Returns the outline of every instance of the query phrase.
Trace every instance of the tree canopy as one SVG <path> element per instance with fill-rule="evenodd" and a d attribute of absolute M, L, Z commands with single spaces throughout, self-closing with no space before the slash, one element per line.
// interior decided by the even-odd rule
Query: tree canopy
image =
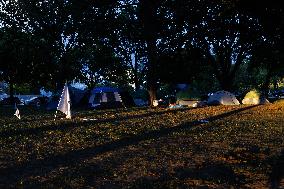
<path fill-rule="evenodd" d="M 208 80 L 218 80 L 218 87 L 225 90 L 234 91 L 240 86 L 241 78 L 240 72 L 247 73 L 252 69 L 265 69 L 267 74 L 262 81 L 261 88 L 266 91 L 272 78 L 283 76 L 283 19 L 283 8 L 276 1 L 271 3 L 265 2 L 238 0 L 220 0 L 216 1 L 202 0 L 159 0 L 155 1 L 141 0 L 107 1 L 86 1 L 64 0 L 54 1 L 34 0 L 0 1 L 0 62 L 1 60 L 0 71 L 1 80 L 10 83 L 11 95 L 13 91 L 13 84 L 29 83 L 33 87 L 42 86 L 55 89 L 62 86 L 64 82 L 76 79 L 92 87 L 98 84 L 107 83 L 127 86 L 133 84 L 138 91 L 142 87 L 146 88 L 149 92 L 151 102 L 157 98 L 157 91 L 162 83 L 172 84 L 181 83 L 201 83 Z"/>

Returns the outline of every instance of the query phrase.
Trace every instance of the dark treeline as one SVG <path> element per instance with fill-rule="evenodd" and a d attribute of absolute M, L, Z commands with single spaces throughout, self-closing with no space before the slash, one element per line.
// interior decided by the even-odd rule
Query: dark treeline
<path fill-rule="evenodd" d="M 236 91 L 241 88 L 255 87 L 260 89 L 267 94 L 270 84 L 275 83 L 283 77 L 284 69 L 283 62 L 283 34 L 284 16 L 283 8 L 280 3 L 271 1 L 219 0 L 214 1 L 206 0 L 124 0 L 120 1 L 110 0 L 98 1 L 76 0 L 58 0 L 54 1 L 38 0 L 12 0 L 8 1 L 0 1 L 0 79 L 10 84 L 10 94 L 14 94 L 13 85 L 27 84 L 33 88 L 43 87 L 50 89 L 59 88 L 65 81 L 78 80 L 85 83 L 90 88 L 98 84 L 111 83 L 122 85 L 134 84 L 136 91 L 143 87 L 148 90 L 151 103 L 157 96 L 157 91 L 163 83 L 171 84 L 180 83 L 194 83 L 204 90 L 214 85 L 221 89 L 232 91 Z"/>

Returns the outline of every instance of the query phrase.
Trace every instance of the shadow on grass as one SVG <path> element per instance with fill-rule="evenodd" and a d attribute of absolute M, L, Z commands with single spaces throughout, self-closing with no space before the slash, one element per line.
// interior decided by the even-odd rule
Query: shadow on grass
<path fill-rule="evenodd" d="M 56 168 L 66 166 L 73 166 L 79 163 L 88 158 L 92 157 L 108 152 L 123 148 L 132 145 L 136 145 L 140 142 L 153 139 L 157 139 L 168 135 L 174 132 L 179 132 L 190 129 L 195 126 L 203 124 L 203 123 L 197 120 L 190 122 L 184 123 L 174 127 L 168 128 L 163 128 L 159 130 L 146 132 L 133 136 L 121 139 L 98 146 L 77 150 L 72 151 L 62 154 L 52 156 L 41 159 L 36 159 L 17 165 L 12 166 L 5 168 L 0 169 L 0 187 L 2 183 L 8 184 L 13 184 L 20 179 L 27 178 L 37 175 L 45 175 Z M 225 118 L 243 111 L 256 107 L 257 106 L 250 106 L 228 112 L 208 118 L 209 121 L 213 121 Z M 39 130 L 31 130 L 30 133 L 42 132 L 43 130 L 39 128 Z M 64 127 L 68 127 L 70 125 L 67 123 Z M 111 119 L 106 121 L 112 121 L 117 119 Z M 52 127 L 47 129 L 54 129 L 54 125 Z M 123 119 L 128 119 L 130 118 L 123 117 Z M 21 131 L 26 133 L 27 131 Z"/>
<path fill-rule="evenodd" d="M 176 168 L 173 173 L 163 173 L 163 176 L 156 178 L 146 177 L 142 177 L 134 181 L 131 188 L 187 188 L 191 187 L 185 184 L 186 183 L 190 185 L 194 185 L 198 184 L 193 182 L 191 184 L 189 180 L 196 181 L 203 181 L 197 185 L 201 185 L 200 188 L 210 188 L 205 182 L 214 184 L 213 185 L 220 184 L 225 186 L 221 188 L 232 188 L 230 187 L 239 188 L 245 181 L 245 176 L 236 174 L 230 166 L 226 165 L 216 162 L 201 166 L 203 167 L 197 168 L 186 168 L 184 167 Z"/>
<path fill-rule="evenodd" d="M 111 118 L 94 120 L 88 121 L 76 120 L 65 120 L 61 122 L 55 121 L 51 124 L 34 128 L 25 128 L 15 129 L 15 126 L 13 129 L 5 130 L 0 132 L 0 138 L 6 138 L 15 136 L 20 135 L 24 136 L 31 135 L 39 135 L 44 132 L 51 131 L 65 131 L 69 129 L 73 129 L 75 124 L 79 121 L 81 126 L 85 127 L 88 126 L 94 126 L 94 124 L 98 124 L 112 122 L 124 121 L 125 120 L 134 119 L 153 116 L 157 115 L 161 115 L 169 113 L 176 113 L 191 110 L 190 108 L 183 108 L 181 109 L 170 110 L 166 110 L 159 112 L 150 112 L 136 115 L 124 116 L 120 117 L 116 115 L 115 116 L 117 117 Z M 30 120 L 20 120 L 22 121 L 17 121 L 18 125 L 20 123 L 26 123 L 32 121 Z M 44 118 L 42 119 L 36 119 L 33 121 L 43 121 L 48 119 Z M 51 120 L 54 118 L 50 118 Z"/>
<path fill-rule="evenodd" d="M 94 110 L 90 109 L 89 110 L 83 109 L 75 109 L 76 112 L 82 112 L 84 115 L 88 116 L 96 114 L 99 115 L 107 114 L 111 113 L 124 112 L 141 111 L 143 111 L 151 109 L 151 107 L 146 106 L 144 107 L 136 107 L 124 108 L 108 109 L 103 109 L 99 110 L 93 109 Z M 81 113 L 77 113 L 79 114 Z"/>
<path fill-rule="evenodd" d="M 274 162 L 272 162 L 272 171 L 270 175 L 269 182 L 270 180 L 270 188 L 272 189 L 276 189 L 280 188 L 280 183 L 283 178 L 284 181 L 284 151 L 283 149 L 278 158 L 277 156 Z M 282 185 L 281 188 L 283 187 Z M 284 184 L 283 182 L 282 184 Z"/>

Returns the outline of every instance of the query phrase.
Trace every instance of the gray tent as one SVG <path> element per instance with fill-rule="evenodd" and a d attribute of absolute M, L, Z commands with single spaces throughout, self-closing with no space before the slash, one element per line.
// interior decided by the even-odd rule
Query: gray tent
<path fill-rule="evenodd" d="M 208 104 L 211 105 L 238 105 L 240 104 L 236 97 L 235 96 L 235 95 L 227 91 L 217 91 L 219 92 L 215 92 L 212 96 L 211 94 L 208 99 Z"/>

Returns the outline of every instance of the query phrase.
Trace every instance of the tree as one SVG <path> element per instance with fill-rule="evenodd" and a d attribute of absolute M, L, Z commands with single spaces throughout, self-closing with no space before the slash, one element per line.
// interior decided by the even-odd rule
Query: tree
<path fill-rule="evenodd" d="M 142 28 L 138 14 L 138 6 L 136 1 L 124 1 L 120 6 L 120 12 L 118 16 L 118 22 L 119 28 L 117 31 L 117 44 L 115 47 L 117 55 L 122 58 L 122 61 L 125 62 L 128 67 L 129 77 L 129 82 L 134 84 L 135 90 L 138 91 L 142 84 L 145 79 L 147 57 L 145 40 L 143 39 Z"/>
<path fill-rule="evenodd" d="M 13 100 L 14 90 L 14 84 L 19 84 L 27 82 L 31 79 L 30 74 L 29 66 L 27 66 L 30 60 L 30 53 L 29 48 L 31 48 L 31 44 L 30 41 L 31 37 L 30 35 L 20 31 L 16 28 L 2 28 L 0 34 L 1 32 L 0 41 L 0 59 L 1 63 L 0 68 L 0 74 L 1 80 L 9 83 L 10 92 L 10 96 Z"/>
<path fill-rule="evenodd" d="M 0 74 L 1 80 L 9 83 L 9 93 L 13 103 L 14 88 L 14 84 L 19 83 L 23 83 L 29 79 L 27 69 L 25 65 L 28 61 L 29 55 L 28 57 L 29 52 L 28 51 L 30 39 L 30 35 L 24 32 L 26 20 L 19 6 L 18 2 L 10 1 L 1 1 L 0 5 L 1 9 L 0 18 L 1 23 L 0 34 L 1 32 L 0 41 L 0 59 L 1 63 L 0 68 Z"/>
<path fill-rule="evenodd" d="M 85 50 L 85 54 L 83 60 L 82 58 L 82 63 L 85 69 L 83 69 L 81 75 L 77 77 L 84 82 L 89 88 L 93 88 L 95 85 L 102 84 L 112 83 L 122 85 L 127 85 L 127 68 L 122 62 L 120 58 L 116 56 L 115 52 L 113 52 L 112 48 L 107 46 L 103 44 L 102 45 L 96 44 L 96 46 L 92 48 Z"/>
<path fill-rule="evenodd" d="M 160 0 L 156 1 L 139 0 L 139 6 L 138 4 L 140 23 L 142 27 L 142 34 L 146 44 L 147 60 L 147 77 L 146 75 L 147 81 L 147 86 L 149 94 L 150 99 L 150 105 L 153 105 L 153 101 L 157 99 L 157 87 L 158 89 L 157 82 L 158 82 L 157 77 L 157 50 L 156 41 L 158 38 L 159 27 L 158 14 L 157 14 L 159 6 L 161 2 Z"/>
<path fill-rule="evenodd" d="M 198 77 L 203 70 L 202 69 L 202 64 L 204 64 L 204 58 L 202 57 L 201 50 L 197 48 L 191 47 L 185 47 L 180 49 L 179 49 L 172 52 L 168 52 L 163 54 L 159 56 L 158 65 L 158 76 L 159 80 L 163 83 L 169 83 L 173 84 L 184 83 L 192 83 L 194 79 Z"/>
<path fill-rule="evenodd" d="M 266 70 L 266 76 L 262 83 L 261 89 L 266 96 L 268 95 L 269 87 L 272 77 L 283 77 L 284 70 L 283 59 L 283 49 L 284 41 L 283 36 L 284 32 L 284 16 L 283 7 L 278 1 L 266 2 L 258 2 L 254 1 L 248 2 L 241 0 L 236 5 L 241 9 L 247 14 L 258 19 L 261 26 L 261 37 L 258 41 L 254 46 L 252 53 L 251 67 L 256 68 L 261 68 Z M 258 3 L 258 7 L 254 7 L 255 3 Z"/>
<path fill-rule="evenodd" d="M 119 30 L 118 21 L 118 9 L 119 3 L 116 1 L 103 1 L 99 2 L 89 1 L 71 1 L 72 19 L 74 29 L 77 33 L 77 42 L 81 52 L 80 61 L 82 65 L 81 73 L 77 77 L 91 88 L 95 85 L 108 82 L 124 85 L 127 83 L 127 71 L 126 66 L 117 51 L 118 45 L 118 34 Z"/>
<path fill-rule="evenodd" d="M 71 13 L 72 9 L 71 8 L 72 4 L 68 1 L 54 1 L 32 0 L 28 0 L 26 1 L 21 1 L 20 4 L 23 11 L 28 19 L 27 24 L 31 33 L 32 33 L 38 42 L 35 51 L 34 65 L 41 74 L 41 77 L 34 77 L 40 81 L 49 81 L 49 86 L 52 86 L 56 88 L 62 88 L 62 86 L 66 81 L 74 79 L 81 69 L 81 65 L 79 61 L 78 52 L 77 33 L 74 29 L 73 20 Z"/>
<path fill-rule="evenodd" d="M 259 40 L 259 24 L 256 19 L 244 14 L 237 9 L 225 6 L 217 5 L 208 9 L 208 13 L 203 21 L 196 26 L 198 26 L 197 30 L 201 30 L 196 36 L 197 41 L 196 43 L 200 48 L 204 49 L 204 54 L 207 58 L 209 63 L 213 67 L 215 75 L 219 82 L 222 89 L 230 91 L 234 90 L 234 81 L 238 70 L 245 61 L 244 61 L 250 54 L 255 41 Z"/>
<path fill-rule="evenodd" d="M 76 35 L 71 29 L 69 16 L 68 7 L 68 3 L 65 1 L 50 2 L 38 0 L 29 0 L 25 1 L 1 1 L 1 17 L 3 29 L 10 40 L 15 41 L 15 44 L 5 40 L 9 44 L 4 46 L 6 50 L 2 50 L 2 58 L 4 58 L 8 64 L 8 70 L 11 67 L 16 68 L 25 73 L 24 77 L 21 76 L 19 71 L 14 71 L 7 74 L 11 75 L 12 74 L 14 78 L 22 78 L 20 79 L 13 79 L 6 77 L 5 80 L 9 80 L 11 82 L 21 83 L 26 81 L 34 87 L 40 87 L 44 86 L 48 88 L 50 87 L 54 88 L 55 84 L 61 84 L 68 80 L 72 80 L 80 68 L 78 66 L 75 55 L 76 55 L 76 42 L 75 44 Z M 25 51 L 24 53 L 19 54 L 18 50 Z M 25 70 L 18 66 L 20 62 Z M 9 48 L 14 50 L 9 50 Z"/>

